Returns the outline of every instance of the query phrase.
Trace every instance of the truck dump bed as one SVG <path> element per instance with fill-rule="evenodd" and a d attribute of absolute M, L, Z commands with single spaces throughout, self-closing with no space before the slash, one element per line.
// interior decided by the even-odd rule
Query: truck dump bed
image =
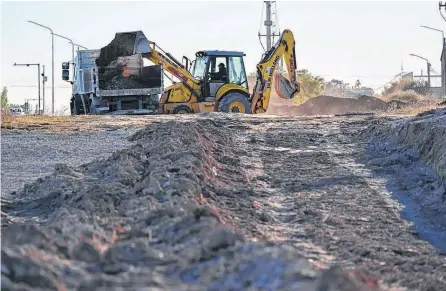
<path fill-rule="evenodd" d="M 163 71 L 161 65 L 144 66 L 144 61 L 142 54 L 150 51 L 149 43 L 142 32 L 130 32 L 128 33 L 117 33 L 114 40 L 108 45 L 99 50 L 88 50 L 78 51 L 76 63 L 76 69 L 74 89 L 73 95 L 93 96 L 93 98 L 88 97 L 95 107 L 97 111 L 114 111 L 133 110 L 146 111 L 149 103 L 157 102 L 164 89 L 163 78 Z"/>

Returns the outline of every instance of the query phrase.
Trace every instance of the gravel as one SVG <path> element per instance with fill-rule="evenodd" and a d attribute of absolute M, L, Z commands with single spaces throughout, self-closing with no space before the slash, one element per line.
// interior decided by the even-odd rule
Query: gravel
<path fill-rule="evenodd" d="M 30 183 L 51 173 L 57 163 L 65 163 L 71 166 L 77 166 L 108 156 L 115 151 L 129 146 L 132 144 L 125 138 L 138 129 L 138 127 L 129 129 L 123 129 L 112 131 L 60 133 L 53 133 L 34 131 L 2 131 L 1 136 L 1 193 L 3 198 L 8 197 L 12 192 L 23 188 L 26 183 Z"/>

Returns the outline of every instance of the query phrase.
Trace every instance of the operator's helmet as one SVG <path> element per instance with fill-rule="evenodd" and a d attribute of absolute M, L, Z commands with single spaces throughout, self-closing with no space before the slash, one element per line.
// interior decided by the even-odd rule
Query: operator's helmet
<path fill-rule="evenodd" d="M 224 68 L 226 66 L 222 63 L 221 63 L 217 66 L 220 68 Z"/>

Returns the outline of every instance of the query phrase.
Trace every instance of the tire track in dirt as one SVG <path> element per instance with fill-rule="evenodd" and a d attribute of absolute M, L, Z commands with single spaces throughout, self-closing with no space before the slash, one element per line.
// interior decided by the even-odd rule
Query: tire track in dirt
<path fill-rule="evenodd" d="M 381 278 L 384 283 L 395 286 L 403 286 L 420 290 L 441 290 L 446 287 L 446 282 L 442 274 L 446 271 L 445 257 L 439 255 L 437 250 L 424 240 L 419 239 L 411 229 L 409 223 L 401 218 L 399 205 L 390 196 L 386 187 L 389 181 L 376 177 L 364 165 L 355 161 L 364 146 L 363 141 L 357 138 L 358 132 L 373 123 L 375 116 L 367 119 L 342 117 L 334 119 L 284 119 L 272 122 L 266 121 L 239 135 L 237 144 L 247 144 L 251 152 L 244 160 L 250 167 L 246 171 L 252 181 L 255 198 L 253 205 L 256 210 L 253 216 L 257 228 L 263 238 L 276 243 L 289 242 L 304 256 L 322 269 L 332 265 L 358 269 Z"/>

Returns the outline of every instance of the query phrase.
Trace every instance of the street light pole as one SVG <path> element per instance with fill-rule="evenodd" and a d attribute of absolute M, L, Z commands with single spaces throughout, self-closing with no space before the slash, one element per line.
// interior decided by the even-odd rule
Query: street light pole
<path fill-rule="evenodd" d="M 438 31 L 442 33 L 442 41 L 444 38 L 444 31 L 439 29 L 434 28 L 422 25 L 420 27 L 433 30 Z"/>
<path fill-rule="evenodd" d="M 68 38 L 58 34 L 54 34 L 54 35 L 67 40 L 71 43 L 73 43 L 73 41 L 72 40 Z M 72 45 L 72 60 L 74 60 L 74 45 Z M 73 67 L 73 75 L 74 73 L 74 65 Z"/>
<path fill-rule="evenodd" d="M 43 65 L 42 76 L 42 85 L 43 105 L 43 109 L 42 109 L 45 114 L 45 84 L 47 77 L 46 75 L 45 77 L 45 65 Z"/>
<path fill-rule="evenodd" d="M 442 54 L 445 53 L 444 51 L 446 40 L 444 36 L 444 31 L 442 30 L 426 26 L 421 25 L 421 27 L 432 30 L 437 31 L 442 33 L 442 39 L 441 48 Z M 446 93 L 446 87 L 445 80 L 446 76 L 445 75 L 446 73 L 444 67 L 444 56 L 442 56 L 441 63 L 442 67 L 441 68 L 441 73 L 442 85 L 443 91 L 445 91 Z M 430 74 L 429 70 L 428 72 L 428 76 Z"/>
<path fill-rule="evenodd" d="M 74 43 L 70 38 L 57 34 L 54 33 L 54 35 L 64 39 L 68 40 L 71 45 L 72 43 L 72 65 L 73 63 L 72 70 L 72 78 L 74 78 L 75 73 L 75 69 L 74 65 L 75 59 L 74 54 L 75 50 L 74 46 L 83 47 L 81 48 L 87 49 L 87 48 L 80 45 Z M 73 85 L 72 83 L 72 91 L 73 89 L 74 83 Z"/>
<path fill-rule="evenodd" d="M 418 55 L 413 54 L 409 54 L 412 56 L 417 57 L 426 61 L 427 63 L 427 68 L 428 80 L 428 84 L 430 90 L 431 84 L 430 72 L 431 70 L 431 65 L 428 59 L 425 58 Z"/>
<path fill-rule="evenodd" d="M 39 115 L 41 115 L 41 111 L 40 102 L 41 99 L 40 94 L 40 65 L 39 63 L 35 64 L 20 64 L 14 63 L 13 66 L 28 66 L 26 67 L 33 66 L 37 66 L 38 68 L 38 97 Z"/>
<path fill-rule="evenodd" d="M 55 95 L 54 88 L 54 34 L 52 29 L 48 27 L 38 23 L 31 21 L 27 21 L 33 24 L 37 25 L 49 30 L 51 32 L 52 38 L 52 115 L 54 115 L 54 93 Z"/>

